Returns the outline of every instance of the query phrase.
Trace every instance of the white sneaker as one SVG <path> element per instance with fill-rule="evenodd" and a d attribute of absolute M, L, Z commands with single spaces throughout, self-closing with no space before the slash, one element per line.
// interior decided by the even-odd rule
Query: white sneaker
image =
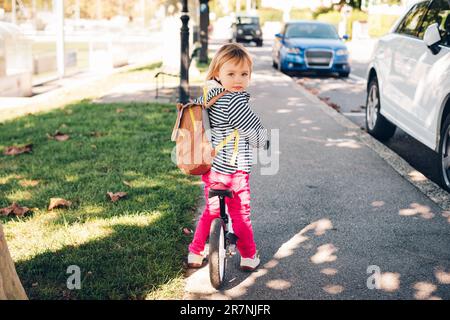
<path fill-rule="evenodd" d="M 191 268 L 198 268 L 202 267 L 204 256 L 202 255 L 195 254 L 191 252 L 189 252 L 188 257 L 188 267 Z"/>
<path fill-rule="evenodd" d="M 246 271 L 253 271 L 259 266 L 260 262 L 259 254 L 257 250 L 253 258 L 241 258 L 240 266 L 241 270 Z"/>

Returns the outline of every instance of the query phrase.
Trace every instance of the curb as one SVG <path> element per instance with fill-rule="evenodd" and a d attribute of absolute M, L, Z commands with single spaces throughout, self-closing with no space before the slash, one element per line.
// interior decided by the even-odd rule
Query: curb
<path fill-rule="evenodd" d="M 284 74 L 282 75 L 292 80 L 296 88 L 300 91 L 312 102 L 331 117 L 342 126 L 353 132 L 355 137 L 357 138 L 382 158 L 399 174 L 413 185 L 441 208 L 445 211 L 450 211 L 450 194 L 415 169 L 396 153 L 384 145 L 348 119 L 344 116 L 326 104 L 316 96 L 311 93 L 302 86 L 298 84 L 291 78 Z"/>

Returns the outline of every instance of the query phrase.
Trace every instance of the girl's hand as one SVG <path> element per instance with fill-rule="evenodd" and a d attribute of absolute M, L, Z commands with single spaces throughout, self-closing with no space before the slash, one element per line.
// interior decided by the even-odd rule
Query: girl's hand
<path fill-rule="evenodd" d="M 264 150 L 268 150 L 270 147 L 270 140 L 266 140 L 265 146 L 263 148 Z"/>

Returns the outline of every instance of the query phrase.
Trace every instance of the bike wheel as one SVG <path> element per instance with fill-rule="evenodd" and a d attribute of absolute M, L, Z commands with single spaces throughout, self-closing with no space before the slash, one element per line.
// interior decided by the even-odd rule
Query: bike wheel
<path fill-rule="evenodd" d="M 226 266 L 226 259 L 225 236 L 225 232 L 223 222 L 221 218 L 217 218 L 211 223 L 209 242 L 209 268 L 211 284 L 215 289 L 219 289 L 224 282 Z"/>

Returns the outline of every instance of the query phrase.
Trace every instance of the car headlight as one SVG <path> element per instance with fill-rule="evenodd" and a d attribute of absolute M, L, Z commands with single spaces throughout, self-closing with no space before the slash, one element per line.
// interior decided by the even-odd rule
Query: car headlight
<path fill-rule="evenodd" d="M 336 54 L 337 56 L 348 55 L 348 53 L 349 53 L 347 49 L 340 49 L 336 51 Z"/>
<path fill-rule="evenodd" d="M 286 50 L 287 53 L 298 54 L 300 53 L 300 49 L 299 48 L 291 47 L 287 47 Z"/>
<path fill-rule="evenodd" d="M 237 30 L 238 34 L 242 34 L 243 32 L 243 30 L 241 29 L 239 29 Z"/>
<path fill-rule="evenodd" d="M 262 33 L 261 32 L 260 30 L 256 30 L 255 34 L 256 32 L 256 36 L 257 34 L 258 36 Z"/>

